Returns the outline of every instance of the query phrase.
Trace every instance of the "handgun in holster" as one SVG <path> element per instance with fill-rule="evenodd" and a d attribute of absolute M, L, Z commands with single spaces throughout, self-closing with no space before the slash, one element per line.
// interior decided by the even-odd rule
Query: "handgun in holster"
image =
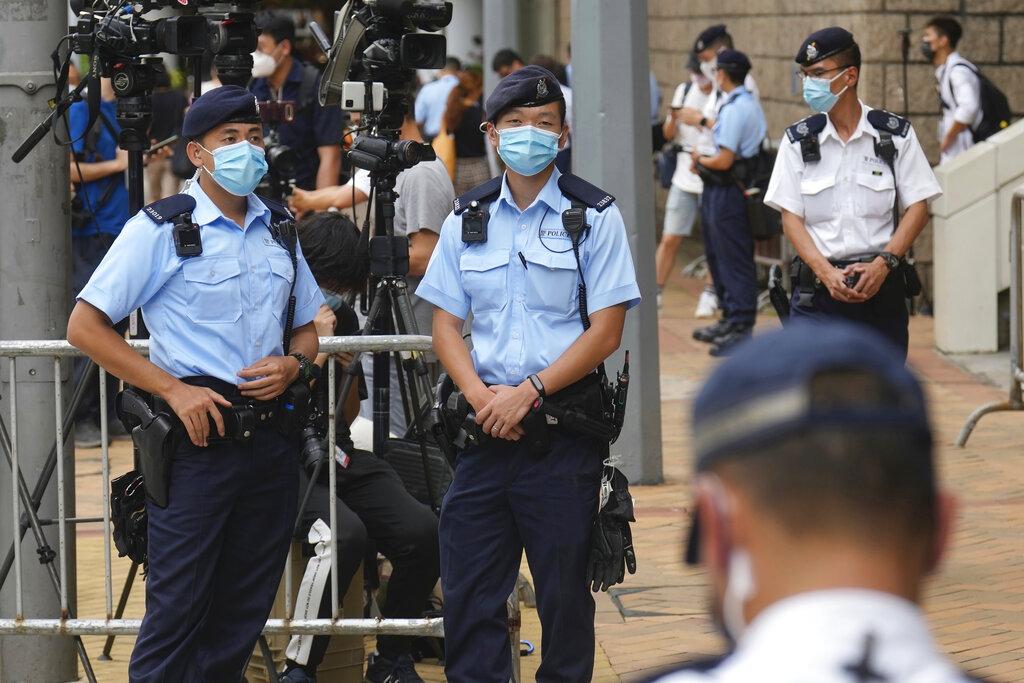
<path fill-rule="evenodd" d="M 812 269 L 798 257 L 794 257 L 791 266 L 791 282 L 793 287 L 796 292 L 796 304 L 801 307 L 808 308 L 812 307 L 814 294 L 816 289 L 820 284 Z"/>
<path fill-rule="evenodd" d="M 137 453 L 137 469 L 143 478 L 146 494 L 152 502 L 160 507 L 168 506 L 170 470 L 171 461 L 178 446 L 182 431 L 172 417 L 162 412 L 154 413 L 147 401 L 137 392 L 130 388 L 118 393 L 116 401 L 116 411 L 119 418 L 132 437 Z"/>

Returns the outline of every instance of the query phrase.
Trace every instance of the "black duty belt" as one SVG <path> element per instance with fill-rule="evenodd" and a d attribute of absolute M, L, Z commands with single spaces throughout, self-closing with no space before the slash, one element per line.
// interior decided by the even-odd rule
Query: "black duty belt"
<path fill-rule="evenodd" d="M 180 378 L 182 382 L 195 386 L 211 388 L 233 404 L 230 408 L 218 405 L 225 427 L 225 436 L 221 437 L 211 420 L 209 443 L 221 443 L 229 441 L 250 441 L 258 428 L 275 427 L 281 411 L 280 400 L 259 401 L 243 397 L 236 386 L 216 378 L 202 376 Z M 166 402 L 162 398 L 154 396 L 152 400 L 152 406 L 155 412 L 164 412 L 180 424 L 178 417 Z"/>

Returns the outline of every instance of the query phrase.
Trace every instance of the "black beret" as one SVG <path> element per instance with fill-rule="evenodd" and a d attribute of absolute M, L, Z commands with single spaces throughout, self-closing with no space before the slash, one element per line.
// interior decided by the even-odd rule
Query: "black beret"
<path fill-rule="evenodd" d="M 260 117 L 256 97 L 249 91 L 239 86 L 225 85 L 209 91 L 193 101 L 185 115 L 182 126 L 182 136 L 186 138 L 198 138 L 215 127 L 228 122 L 260 123 Z"/>
<path fill-rule="evenodd" d="M 716 41 L 728 35 L 725 24 L 719 24 L 708 27 L 700 33 L 694 44 L 693 52 L 700 52 Z"/>
<path fill-rule="evenodd" d="M 502 78 L 486 101 L 485 109 L 487 121 L 494 123 L 498 116 L 510 107 L 533 107 L 565 100 L 559 82 L 551 72 L 540 66 L 528 65 Z"/>
<path fill-rule="evenodd" d="M 839 26 L 832 26 L 815 32 L 809 35 L 802 44 L 795 58 L 796 62 L 803 66 L 809 66 L 834 55 L 855 45 L 853 34 Z"/>
<path fill-rule="evenodd" d="M 744 53 L 737 50 L 729 49 L 725 49 L 718 53 L 716 57 L 716 61 L 719 66 L 729 65 L 739 67 L 748 71 L 751 67 L 751 63 L 748 58 Z"/>

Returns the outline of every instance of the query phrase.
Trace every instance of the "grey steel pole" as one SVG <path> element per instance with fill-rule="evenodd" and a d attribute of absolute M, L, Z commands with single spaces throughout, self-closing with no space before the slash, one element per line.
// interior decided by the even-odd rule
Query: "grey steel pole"
<path fill-rule="evenodd" d="M 15 164 L 9 159 L 16 148 L 49 113 L 47 100 L 55 96 L 49 55 L 67 29 L 67 2 L 56 0 L 26 3 L 21 0 L 0 0 L 0 133 L 0 239 L 0 333 L 6 339 L 56 339 L 65 337 L 69 301 L 70 241 L 69 232 L 67 151 L 44 139 L 21 164 Z M 22 358 L 17 361 L 19 462 L 26 481 L 36 481 L 54 437 L 54 362 L 46 358 Z M 77 679 L 75 653 L 71 638 L 59 636 L 0 639 L 0 680 L 13 682 L 30 681 L 44 683 Z M 59 617 L 60 601 L 44 568 L 37 562 L 33 537 L 29 534 L 21 547 L 25 617 Z M 67 542 L 67 584 L 69 605 L 74 606 L 74 535 Z M 0 593 L 0 615 L 9 616 L 15 612 L 14 582 L 8 582 Z M 43 498 L 40 516 L 57 517 L 57 492 L 54 484 Z M 7 505 L 0 506 L 0 536 L 7 540 L 15 523 Z M 74 453 L 70 443 L 63 449 L 65 479 L 74 482 Z M 10 383 L 5 376 L 0 388 L 3 413 L 9 412 Z M 10 469 L 0 467 L 0 490 L 11 491 Z M 74 488 L 72 484 L 65 500 L 65 514 L 74 516 Z"/>
<path fill-rule="evenodd" d="M 631 385 L 624 429 L 611 452 L 623 455 L 623 470 L 633 483 L 659 483 L 662 479 L 661 421 L 657 315 L 654 272 L 654 197 L 652 163 L 647 18 L 647 0 L 572 0 L 573 126 L 573 168 L 583 177 L 614 195 L 625 222 L 640 288 L 644 298 L 637 310 L 629 312 L 620 350 L 606 363 L 613 380 L 615 368 L 621 367 L 623 350 L 631 350 Z"/>

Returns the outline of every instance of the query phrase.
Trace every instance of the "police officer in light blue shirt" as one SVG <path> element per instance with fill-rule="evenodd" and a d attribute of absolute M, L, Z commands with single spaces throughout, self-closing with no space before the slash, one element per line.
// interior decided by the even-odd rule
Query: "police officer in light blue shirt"
<path fill-rule="evenodd" d="M 458 83 L 458 74 L 462 67 L 460 62 L 456 57 L 448 56 L 443 69 L 438 72 L 436 80 L 423 85 L 416 97 L 414 107 L 414 113 L 416 121 L 420 126 L 424 137 L 428 142 L 440 133 L 443 117 L 446 110 L 449 95 Z"/>
<path fill-rule="evenodd" d="M 296 380 L 310 381 L 319 344 L 312 320 L 324 299 L 293 240 L 286 208 L 250 194 L 266 171 L 262 129 L 254 96 L 242 88 L 224 85 L 194 101 L 181 128 L 197 176 L 184 193 L 158 201 L 130 219 L 81 293 L 68 324 L 68 339 L 111 373 L 152 396 L 154 409 L 176 416 L 182 436 L 171 464 L 166 508 L 147 498 L 149 571 L 146 583 L 146 612 L 129 668 L 130 681 L 238 681 L 273 603 L 284 564 L 297 503 L 298 441 L 278 424 L 283 408 L 278 398 Z M 152 335 L 149 361 L 133 351 L 110 326 L 140 306 Z M 285 328 L 291 323 L 290 355 L 285 355 Z"/>
<path fill-rule="evenodd" d="M 712 156 L 703 155 L 696 149 L 692 154 L 695 169 L 704 181 L 701 214 L 706 255 L 723 316 L 713 326 L 696 329 L 694 339 L 712 344 L 711 356 L 727 355 L 739 343 L 749 337 L 756 317 L 757 289 L 751 229 L 748 221 L 744 186 L 755 163 L 767 130 L 765 117 L 758 101 L 743 85 L 752 64 L 742 52 L 727 48 L 718 53 L 715 79 L 724 99 L 712 130 L 717 152 Z"/>
<path fill-rule="evenodd" d="M 445 597 L 446 673 L 449 682 L 509 681 L 511 664 L 504 604 L 515 585 L 524 548 L 534 578 L 543 633 L 539 681 L 585 681 L 591 678 L 594 653 L 594 603 L 585 579 L 591 529 L 596 514 L 605 445 L 552 427 L 547 447 L 533 448 L 528 416 L 536 398 L 593 406 L 598 376 L 595 369 L 619 346 L 626 311 L 641 300 L 624 226 L 613 197 L 572 175 L 560 175 L 553 162 L 567 135 L 564 100 L 556 78 L 542 67 L 527 66 L 502 79 L 486 103 L 486 135 L 507 167 L 507 172 L 456 199 L 417 294 L 434 304 L 433 346 L 442 364 L 471 405 L 484 435 L 479 445 L 467 449 L 458 456 L 454 480 L 443 502 L 440 524 L 442 586 Z M 462 340 L 463 323 L 472 311 L 472 354 Z"/>

